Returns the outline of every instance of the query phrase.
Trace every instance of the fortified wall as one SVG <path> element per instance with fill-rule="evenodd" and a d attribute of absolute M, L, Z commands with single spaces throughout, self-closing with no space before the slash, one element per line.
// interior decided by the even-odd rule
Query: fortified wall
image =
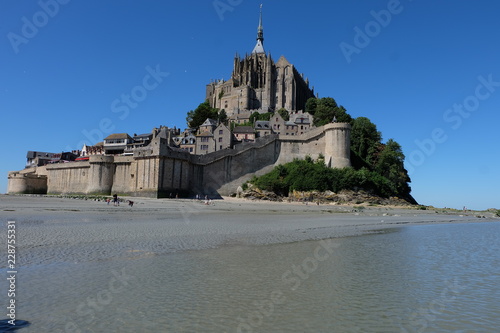
<path fill-rule="evenodd" d="M 8 177 L 8 186 L 7 193 L 18 193 L 22 194 L 26 193 L 31 194 L 47 194 L 47 174 L 46 167 L 44 166 L 42 167 L 30 168 L 19 171 L 9 172 Z"/>
<path fill-rule="evenodd" d="M 325 164 L 330 167 L 342 168 L 351 166 L 350 159 L 350 134 L 351 126 L 346 123 L 331 123 L 311 130 L 299 136 L 294 136 L 280 135 L 279 139 L 281 143 L 281 153 L 276 164 L 284 164 L 292 161 L 295 159 L 304 159 L 307 155 L 314 159 L 318 158 L 320 154 L 324 156 Z"/>
<path fill-rule="evenodd" d="M 237 144 L 234 149 L 226 149 L 203 155 L 192 155 L 185 151 L 170 147 L 166 139 L 156 137 L 148 146 L 134 150 L 134 156 L 117 156 L 98 155 L 90 156 L 88 161 L 52 164 L 9 173 L 8 193 L 89 194 L 109 195 L 115 193 L 121 195 L 154 197 L 185 196 L 191 194 L 207 194 L 211 196 L 226 195 L 236 192 L 238 186 L 260 171 L 268 169 L 275 165 L 286 163 L 296 158 L 301 159 L 310 156 L 315 159 L 323 155 L 328 166 L 341 168 L 350 166 L 350 125 L 342 123 L 331 123 L 294 137 L 273 135 L 258 138 L 255 142 Z"/>

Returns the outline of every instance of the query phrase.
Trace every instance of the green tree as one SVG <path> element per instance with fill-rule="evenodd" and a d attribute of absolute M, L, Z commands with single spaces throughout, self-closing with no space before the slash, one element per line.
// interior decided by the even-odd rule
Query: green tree
<path fill-rule="evenodd" d="M 287 196 L 289 189 L 289 185 L 284 182 L 284 179 L 287 175 L 287 169 L 283 165 L 279 165 L 270 172 L 262 176 L 253 178 L 251 181 L 255 186 L 261 189 L 266 190 L 272 191 L 277 194 Z"/>
<path fill-rule="evenodd" d="M 218 112 L 217 119 L 220 122 L 218 123 L 223 123 L 227 125 L 228 119 L 228 117 L 226 111 L 223 109 Z"/>
<path fill-rule="evenodd" d="M 263 113 L 255 112 L 253 113 L 252 113 L 249 119 L 249 122 L 252 124 L 256 123 L 254 122 L 259 120 L 262 121 L 269 121 L 272 115 L 273 114 L 269 112 Z"/>
<path fill-rule="evenodd" d="M 256 120 L 258 120 L 260 113 L 256 111 L 252 113 L 249 118 L 249 122 L 252 124 L 254 124 Z"/>
<path fill-rule="evenodd" d="M 370 165 L 373 166 L 376 156 L 377 149 L 380 145 L 381 137 L 381 133 L 377 130 L 376 125 L 371 122 L 368 118 L 364 117 L 359 117 L 354 119 L 351 132 L 351 150 L 364 160 Z"/>
<path fill-rule="evenodd" d="M 242 123 L 233 123 L 234 125 L 234 127 L 247 126 L 253 127 L 253 123 L 249 122 L 246 122 Z"/>
<path fill-rule="evenodd" d="M 311 97 L 306 101 L 305 108 L 305 112 L 307 112 L 314 116 L 315 111 L 316 111 L 318 100 L 317 98 Z"/>
<path fill-rule="evenodd" d="M 267 113 L 263 113 L 259 115 L 259 119 L 257 120 L 268 121 L 271 119 L 271 118 L 273 114 L 272 112 L 265 112 Z"/>
<path fill-rule="evenodd" d="M 310 157 L 302 160 L 297 159 L 292 162 L 277 166 L 269 173 L 260 177 L 255 177 L 251 181 L 256 187 L 265 190 L 269 190 L 281 195 L 287 195 L 291 190 L 306 191 L 316 190 L 321 191 L 330 190 L 337 192 L 345 189 L 354 190 L 358 190 L 363 189 L 384 197 L 395 195 L 394 189 L 392 183 L 386 178 L 375 171 L 371 171 L 366 168 L 358 170 L 351 168 L 340 169 L 327 167 L 322 160 L 313 161 Z"/>
<path fill-rule="evenodd" d="M 195 110 L 192 110 L 187 113 L 186 121 L 189 128 L 197 128 L 208 118 L 214 119 L 218 119 L 218 109 L 212 108 L 207 100 L 199 105 Z"/>
<path fill-rule="evenodd" d="M 288 121 L 290 118 L 289 112 L 284 108 L 281 108 L 277 111 L 278 113 L 284 120 L 284 121 Z"/>
<path fill-rule="evenodd" d="M 327 98 L 322 98 L 317 101 L 317 105 L 314 114 L 313 118 L 313 122 L 315 126 L 322 126 L 328 123 L 332 122 L 335 115 L 335 111 L 337 107 L 337 105 L 334 99 L 330 97 L 325 97 Z"/>
<path fill-rule="evenodd" d="M 315 98 L 309 98 L 306 103 L 305 111 L 313 115 L 313 122 L 315 126 L 322 126 L 326 124 L 331 123 L 335 118 L 337 122 L 349 123 L 352 124 L 353 120 L 351 116 L 347 113 L 346 109 L 342 106 L 337 105 L 336 101 L 330 97 L 326 97 L 321 99 Z"/>
<path fill-rule="evenodd" d="M 335 109 L 335 115 L 334 115 L 337 121 L 337 122 L 346 123 L 350 123 L 352 126 L 353 119 L 347 112 L 347 110 L 342 106 L 340 106 Z"/>
<path fill-rule="evenodd" d="M 324 107 L 329 109 L 333 109 L 337 107 L 338 106 L 335 100 L 331 97 L 325 97 L 318 100 L 318 107 Z"/>
<path fill-rule="evenodd" d="M 375 171 L 389 180 L 393 184 L 395 192 L 404 197 L 405 196 L 409 195 L 411 189 L 408 184 L 411 181 L 406 169 L 404 167 L 404 161 L 405 157 L 399 144 L 394 139 L 389 139 L 383 148 L 378 157 L 375 167 Z"/>

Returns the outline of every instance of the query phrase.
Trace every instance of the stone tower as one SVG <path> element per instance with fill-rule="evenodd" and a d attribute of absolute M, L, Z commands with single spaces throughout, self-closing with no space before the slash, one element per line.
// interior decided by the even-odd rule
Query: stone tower
<path fill-rule="evenodd" d="M 239 115 L 249 114 L 256 111 L 262 113 L 275 111 L 284 108 L 290 111 L 304 110 L 307 99 L 314 96 L 314 91 L 309 88 L 309 83 L 283 55 L 275 64 L 270 53 L 266 54 L 264 47 L 264 38 L 262 20 L 262 5 L 261 7 L 257 36 L 257 42 L 251 54 L 247 54 L 242 59 L 237 53 L 234 59 L 232 76 L 228 81 L 220 80 L 211 83 L 206 86 L 206 98 L 212 107 L 223 109 L 231 119 L 237 119 Z"/>

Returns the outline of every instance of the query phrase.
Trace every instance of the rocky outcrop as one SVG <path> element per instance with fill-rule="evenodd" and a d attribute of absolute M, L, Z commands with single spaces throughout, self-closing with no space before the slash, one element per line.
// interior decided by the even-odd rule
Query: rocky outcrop
<path fill-rule="evenodd" d="M 317 191 L 304 192 L 298 191 L 291 192 L 287 197 L 279 196 L 273 192 L 261 190 L 254 187 L 249 187 L 248 189 L 239 191 L 232 196 L 254 200 L 281 201 L 310 202 L 317 203 L 329 203 L 355 205 L 365 204 L 372 205 L 412 206 L 414 204 L 401 198 L 396 197 L 384 198 L 367 192 L 363 190 L 356 191 L 348 190 L 343 190 L 338 193 L 330 191 L 321 192 Z"/>

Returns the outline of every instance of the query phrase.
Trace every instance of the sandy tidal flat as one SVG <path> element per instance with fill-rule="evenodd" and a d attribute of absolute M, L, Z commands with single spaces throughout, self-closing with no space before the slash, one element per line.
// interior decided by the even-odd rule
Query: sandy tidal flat
<path fill-rule="evenodd" d="M 19 265 L 35 265 L 59 262 L 80 262 L 121 258 L 135 258 L 187 250 L 197 250 L 230 245 L 253 245 L 279 243 L 360 235 L 364 233 L 382 232 L 386 229 L 409 225 L 483 222 L 495 219 L 491 216 L 486 218 L 477 218 L 475 214 L 445 214 L 428 211 L 391 207 L 356 207 L 332 205 L 307 205 L 300 203 L 276 203 L 229 198 L 214 201 L 212 205 L 205 205 L 203 201 L 184 199 L 165 199 L 131 198 L 135 203 L 132 208 L 123 202 L 118 207 L 99 201 L 38 196 L 17 196 L 1 195 L 0 200 L 0 213 L 2 217 L 2 230 L 6 229 L 6 221 L 15 221 Z"/>

